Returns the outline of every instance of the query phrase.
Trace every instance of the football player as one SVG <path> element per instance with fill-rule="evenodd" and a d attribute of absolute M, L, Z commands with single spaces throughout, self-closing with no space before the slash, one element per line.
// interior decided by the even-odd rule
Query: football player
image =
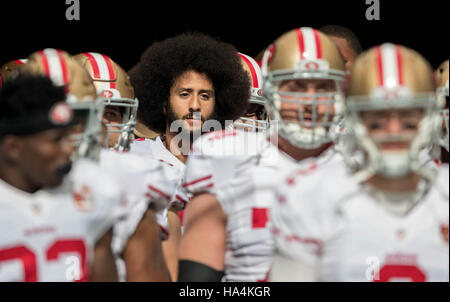
<path fill-rule="evenodd" d="M 363 154 L 361 165 L 355 170 L 337 161 L 325 167 L 318 166 L 313 170 L 296 169 L 286 177 L 278 187 L 278 202 L 272 213 L 273 232 L 276 243 L 276 250 L 269 280 L 274 281 L 449 281 L 449 251 L 448 234 L 449 212 L 449 172 L 447 164 L 437 169 L 420 163 L 419 152 L 433 143 L 437 133 L 434 121 L 438 118 L 440 103 L 436 98 L 431 66 L 420 54 L 403 46 L 387 43 L 369 49 L 356 59 L 353 66 L 346 101 L 347 114 L 346 120 L 352 129 L 354 143 Z"/>
<path fill-rule="evenodd" d="M 446 60 L 439 66 L 435 72 L 436 77 L 438 85 L 437 91 L 438 97 L 443 98 L 443 101 L 445 101 L 445 107 L 440 111 L 443 121 L 441 134 L 439 138 L 439 145 L 444 149 L 441 149 L 441 161 L 448 163 L 449 161 L 449 98 L 449 60 Z"/>
<path fill-rule="evenodd" d="M 267 100 L 266 108 L 272 123 L 267 132 L 246 132 L 237 130 L 205 134 L 195 142 L 188 159 L 184 187 L 195 195 L 186 211 L 186 223 L 180 250 L 180 281 L 265 281 L 270 267 L 273 245 L 271 232 L 270 213 L 272 206 L 276 201 L 273 186 L 282 172 L 312 156 L 321 163 L 329 161 L 335 157 L 330 134 L 339 120 L 343 103 L 342 85 L 346 70 L 337 47 L 326 35 L 310 27 L 302 27 L 286 32 L 273 42 L 264 55 L 261 69 L 264 75 L 263 94 Z"/>
<path fill-rule="evenodd" d="M 117 150 L 129 151 L 130 145 L 133 141 L 134 136 L 133 132 L 136 121 L 136 116 L 138 105 L 138 101 L 135 97 L 133 88 L 128 78 L 128 76 L 119 65 L 106 55 L 92 52 L 75 55 L 74 59 L 78 61 L 88 72 L 96 88 L 99 95 L 103 97 L 105 108 L 103 115 L 104 129 L 107 134 L 104 146 Z M 168 222 L 168 208 L 157 213 L 157 217 L 162 233 L 162 246 L 166 259 L 166 263 L 172 263 L 171 254 L 172 241 L 177 240 L 176 233 L 169 237 Z M 122 260 L 119 258 L 118 263 L 120 276 L 125 276 Z M 137 158 L 141 165 L 146 162 L 139 159 L 143 156 L 134 155 L 126 155 L 125 158 Z M 102 159 L 101 162 L 103 166 L 109 166 L 115 161 L 109 158 L 107 161 Z M 177 181 L 177 172 L 166 176 L 172 181 Z M 180 201 L 173 197 L 172 202 L 168 203 L 169 208 L 175 203 Z M 105 158 L 111 157 L 110 152 L 103 152 Z M 129 169 L 125 161 L 124 166 L 125 170 Z M 170 169 L 168 164 L 166 170 Z"/>
<path fill-rule="evenodd" d="M 72 57 L 66 52 L 54 49 L 44 49 L 30 55 L 27 63 L 20 68 L 20 73 L 27 74 L 42 74 L 48 76 L 56 85 L 64 86 L 68 93 L 68 104 L 73 110 L 85 113 L 85 118 L 81 120 L 81 126 L 72 137 L 76 138 L 77 147 L 72 157 L 76 161 L 81 158 L 88 158 L 96 161 L 99 169 L 117 179 L 124 200 L 129 206 L 126 218 L 114 224 L 114 232 L 113 245 L 115 254 L 123 258 L 126 265 L 126 280 L 133 281 L 168 281 L 169 277 L 165 263 L 161 253 L 160 230 L 156 221 L 155 213 L 165 208 L 169 201 L 168 195 L 174 190 L 176 183 L 170 181 L 167 172 L 168 167 L 158 161 L 144 158 L 126 153 L 121 153 L 101 148 L 104 138 L 102 134 L 102 123 L 104 98 L 99 98 L 95 87 L 87 71 Z M 78 94 L 80 90 L 88 90 L 91 95 L 95 96 L 95 101 L 88 102 Z M 126 85 L 115 77 L 113 81 L 121 89 Z M 74 103 L 73 98 L 81 98 L 80 103 Z M 127 134 L 133 130 L 126 129 Z M 122 77 L 122 81 L 127 79 Z"/>
<path fill-rule="evenodd" d="M 73 152 L 73 143 L 68 139 L 78 115 L 66 104 L 66 93 L 62 87 L 56 87 L 47 77 L 37 76 L 35 77 L 21 77 L 7 82 L 0 91 L 0 102 L 2 106 L 0 130 L 0 188 L 1 192 L 0 207 L 0 225 L 2 232 L 0 239 L 0 281 L 113 281 L 117 279 L 111 248 L 112 226 L 117 219 L 123 216 L 126 206 L 120 203 L 120 192 L 116 189 L 118 184 L 87 161 L 79 161 L 72 165 L 70 158 Z M 85 101 L 97 95 L 84 92 Z M 74 98 L 75 104 L 80 99 Z M 99 186 L 92 186 L 95 181 Z M 73 179 L 79 180 L 74 184 Z"/>
<path fill-rule="evenodd" d="M 247 73 L 248 73 L 251 80 L 251 94 L 246 111 L 245 115 L 241 117 L 233 123 L 233 127 L 245 130 L 246 131 L 266 131 L 269 125 L 267 114 L 265 110 L 265 101 L 262 95 L 263 77 L 261 70 L 257 62 L 251 57 L 242 53 L 238 53 L 242 64 Z"/>
<path fill-rule="evenodd" d="M 321 26 L 320 31 L 329 36 L 332 41 L 336 44 L 343 59 L 347 70 L 350 70 L 353 63 L 357 56 L 361 54 L 362 50 L 362 47 L 360 42 L 356 35 L 349 29 L 345 27 L 338 25 L 326 25 L 322 27 Z"/>
<path fill-rule="evenodd" d="M 155 132 L 151 130 L 146 126 L 138 119 L 137 118 L 136 125 L 134 131 L 135 139 L 143 138 L 143 139 L 147 138 L 154 139 L 159 135 Z M 129 77 L 131 78 L 133 73 L 137 72 L 138 66 L 138 64 L 135 64 L 128 72 Z"/>
<path fill-rule="evenodd" d="M 193 140 L 204 132 L 219 128 L 224 130 L 227 119 L 231 123 L 245 112 L 250 94 L 249 79 L 240 62 L 235 48 L 230 44 L 220 42 L 206 35 L 196 33 L 179 35 L 151 45 L 143 54 L 140 61 L 130 74 L 132 83 L 139 101 L 138 118 L 147 127 L 161 135 L 154 139 L 138 139 L 131 145 L 131 152 L 139 152 L 149 157 L 164 161 L 172 165 L 179 175 L 180 185 L 184 174 L 186 160 Z M 189 198 L 181 187 L 174 196 L 175 206 L 169 212 L 169 232 L 174 240 L 172 246 L 166 248 L 172 260 L 168 264 L 172 276 L 176 278 L 178 270 L 178 242 L 181 235 L 181 222 L 177 214 L 182 211 Z"/>

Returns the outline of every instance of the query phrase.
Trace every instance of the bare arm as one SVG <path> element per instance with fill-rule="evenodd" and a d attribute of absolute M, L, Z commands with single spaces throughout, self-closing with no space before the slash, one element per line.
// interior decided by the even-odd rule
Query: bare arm
<path fill-rule="evenodd" d="M 178 215 L 172 207 L 168 212 L 168 217 L 169 235 L 168 239 L 163 241 L 162 246 L 164 257 L 172 280 L 175 281 L 177 280 L 178 272 L 178 255 L 179 245 L 181 237 L 181 228 L 180 219 Z"/>
<path fill-rule="evenodd" d="M 95 247 L 94 254 L 94 261 L 91 278 L 91 281 L 96 282 L 111 282 L 118 281 L 118 278 L 115 261 L 111 248 L 112 232 L 112 228 L 97 242 Z"/>
<path fill-rule="evenodd" d="M 220 271 L 224 271 L 224 264 L 226 233 L 226 216 L 216 199 L 215 195 L 208 193 L 202 193 L 194 197 L 187 206 L 184 216 L 185 221 L 184 232 L 180 244 L 180 260 L 189 260 L 203 264 L 215 270 Z M 180 269 L 180 273 L 186 274 Z"/>
<path fill-rule="evenodd" d="M 156 221 L 155 211 L 149 207 L 144 215 L 134 233 L 129 239 L 123 253 L 123 258 L 126 265 L 127 281 L 134 282 L 140 281 L 149 282 L 155 281 L 158 282 L 166 282 L 170 281 L 169 273 L 163 256 L 158 225 Z"/>

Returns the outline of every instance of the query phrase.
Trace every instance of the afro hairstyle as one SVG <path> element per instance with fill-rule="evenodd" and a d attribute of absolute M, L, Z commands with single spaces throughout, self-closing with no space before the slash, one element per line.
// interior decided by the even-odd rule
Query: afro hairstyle
<path fill-rule="evenodd" d="M 170 90 L 177 78 L 185 72 L 190 70 L 207 75 L 212 82 L 215 92 L 215 105 L 214 116 L 224 127 L 226 120 L 235 120 L 245 113 L 250 95 L 250 78 L 242 66 L 237 51 L 233 45 L 222 42 L 210 36 L 196 32 L 188 32 L 152 44 L 142 55 L 139 63 L 132 68 L 129 73 L 131 82 L 134 87 L 139 103 L 137 118 L 149 128 L 158 133 L 164 133 L 166 129 L 167 117 L 163 110 L 167 106 L 170 95 Z"/>

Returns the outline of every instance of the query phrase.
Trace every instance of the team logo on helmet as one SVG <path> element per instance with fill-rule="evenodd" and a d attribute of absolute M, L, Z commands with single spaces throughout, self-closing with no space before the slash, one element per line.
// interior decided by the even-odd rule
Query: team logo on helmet
<path fill-rule="evenodd" d="M 52 107 L 49 112 L 49 117 L 51 122 L 56 125 L 63 125 L 67 124 L 72 120 L 73 116 L 73 112 L 69 105 L 65 102 L 59 102 L 52 106 Z"/>
<path fill-rule="evenodd" d="M 101 93 L 102 97 L 107 98 L 111 98 L 113 96 L 113 92 L 109 90 L 103 90 Z"/>
<path fill-rule="evenodd" d="M 319 67 L 318 63 L 314 62 L 310 61 L 312 62 L 308 62 L 305 64 L 305 68 L 309 70 L 317 70 Z"/>

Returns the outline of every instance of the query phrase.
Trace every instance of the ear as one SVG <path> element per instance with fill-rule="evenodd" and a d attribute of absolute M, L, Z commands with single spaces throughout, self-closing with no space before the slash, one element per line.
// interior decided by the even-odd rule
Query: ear
<path fill-rule="evenodd" d="M 22 151 L 24 147 L 23 141 L 20 137 L 13 135 L 7 135 L 1 140 L 0 145 L 0 150 L 1 156 L 5 158 L 4 159 L 8 161 L 17 162 L 21 160 L 22 156 Z"/>

